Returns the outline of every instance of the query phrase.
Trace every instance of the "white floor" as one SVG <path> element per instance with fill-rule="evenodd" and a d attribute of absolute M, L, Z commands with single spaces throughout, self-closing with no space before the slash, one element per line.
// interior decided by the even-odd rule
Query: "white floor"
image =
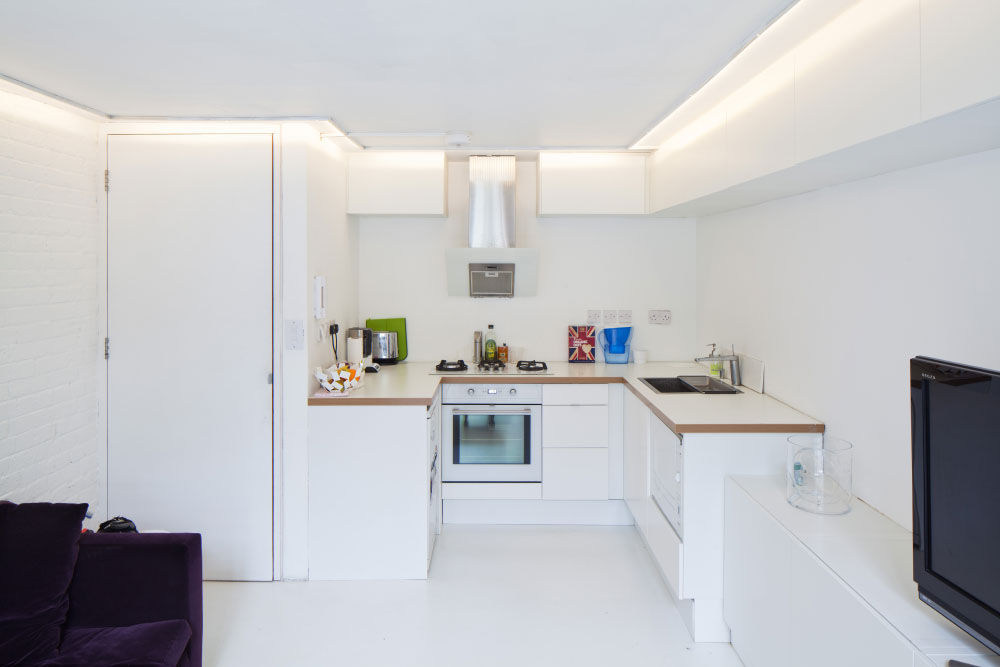
<path fill-rule="evenodd" d="M 476 526 L 446 525 L 438 541 L 428 581 L 205 583 L 205 665 L 215 667 L 261 665 L 289 667 L 302 665 L 475 667 L 532 665 L 547 666 L 666 666 L 733 667 L 741 664 L 729 644 L 694 644 L 634 527 L 550 526 Z"/>

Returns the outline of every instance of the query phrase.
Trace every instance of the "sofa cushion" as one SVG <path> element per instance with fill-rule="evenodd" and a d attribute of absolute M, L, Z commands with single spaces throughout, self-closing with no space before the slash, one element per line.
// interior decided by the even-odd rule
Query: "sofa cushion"
<path fill-rule="evenodd" d="M 69 604 L 68 593 L 78 551 L 77 545 L 87 504 L 22 503 L 18 504 L 0 502 L 0 601 L 0 665 L 37 662 L 56 655 Z"/>
<path fill-rule="evenodd" d="M 142 667 L 176 667 L 192 635 L 190 625 L 185 620 L 168 620 L 111 628 L 67 628 L 57 657 L 41 662 L 45 666 L 68 665 L 114 667 L 119 666 Z"/>

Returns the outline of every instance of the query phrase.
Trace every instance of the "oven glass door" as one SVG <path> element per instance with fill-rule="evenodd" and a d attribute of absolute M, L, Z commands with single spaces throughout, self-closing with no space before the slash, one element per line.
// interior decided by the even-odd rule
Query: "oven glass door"
<path fill-rule="evenodd" d="M 502 481 L 540 481 L 540 409 L 536 406 L 510 406 L 465 405 L 446 407 L 444 433 L 448 449 L 445 460 L 444 481 L 470 481 L 479 482 Z"/>

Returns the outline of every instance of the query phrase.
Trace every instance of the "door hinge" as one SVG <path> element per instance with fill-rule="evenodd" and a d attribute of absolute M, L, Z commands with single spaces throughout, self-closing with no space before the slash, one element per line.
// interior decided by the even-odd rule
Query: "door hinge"
<path fill-rule="evenodd" d="M 268 376 L 268 383 L 269 385 L 273 385 L 273 373 L 269 373 Z"/>
<path fill-rule="evenodd" d="M 104 188 L 107 193 L 109 190 L 109 171 L 107 168 L 104 172 Z"/>
<path fill-rule="evenodd" d="M 109 338 L 105 336 L 104 343 L 104 357 L 106 360 L 109 359 Z"/>

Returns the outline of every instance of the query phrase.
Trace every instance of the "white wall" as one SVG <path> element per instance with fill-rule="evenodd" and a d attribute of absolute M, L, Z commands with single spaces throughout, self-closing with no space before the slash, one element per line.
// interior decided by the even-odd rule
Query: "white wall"
<path fill-rule="evenodd" d="M 96 119 L 5 83 L 0 86 L 0 498 L 20 502 L 39 501 L 88 502 L 96 517 L 102 516 L 105 496 L 97 453 L 97 362 L 103 363 L 103 348 L 98 344 L 97 251 L 99 232 L 97 202 L 99 174 Z"/>
<path fill-rule="evenodd" d="M 827 424 L 828 432 L 854 442 L 856 494 L 905 526 L 911 525 L 908 359 L 919 354 L 1000 370 L 1000 273 L 996 254 L 1000 243 L 1000 151 L 992 151 L 896 172 L 698 220 L 698 340 L 729 344 L 766 361 L 765 391 Z"/>
<path fill-rule="evenodd" d="M 357 291 L 356 272 L 357 234 L 355 221 L 346 214 L 346 158 L 337 146 L 321 139 L 318 130 L 305 123 L 282 124 L 281 137 L 281 192 L 280 215 L 282 242 L 282 320 L 301 319 L 305 321 L 306 341 L 305 350 L 290 350 L 283 345 L 281 365 L 284 375 L 281 400 L 280 494 L 281 577 L 285 579 L 304 579 L 308 577 L 308 492 L 309 470 L 307 439 L 307 398 L 319 386 L 312 376 L 312 367 L 329 365 L 333 356 L 328 332 L 320 340 L 319 331 L 334 320 L 341 324 L 340 341 L 344 340 L 347 322 L 353 324 L 357 316 Z M 314 275 L 327 275 L 327 319 L 319 322 L 313 317 Z"/>
<path fill-rule="evenodd" d="M 333 353 L 328 326 L 334 322 L 340 324 L 339 343 L 339 359 L 346 360 L 346 329 L 357 322 L 357 264 L 358 238 L 356 217 L 346 215 L 347 186 L 346 155 L 330 139 L 311 144 L 307 157 L 308 181 L 307 204 L 308 228 L 308 272 L 309 326 L 307 330 L 307 343 L 309 351 L 309 368 L 329 366 L 333 361 Z M 318 321 L 312 316 L 314 305 L 313 278 L 318 275 L 326 276 L 326 320 Z M 310 372 L 309 379 L 310 392 L 318 389 L 318 383 Z"/>
<path fill-rule="evenodd" d="M 468 162 L 449 163 L 449 214 L 447 218 L 362 217 L 359 221 L 359 317 L 407 317 L 408 351 L 411 360 L 472 359 L 472 332 L 495 324 L 502 342 L 523 350 L 520 357 L 565 361 L 567 354 L 567 325 L 585 324 L 587 308 L 632 308 L 635 331 L 632 346 L 649 349 L 651 359 L 690 359 L 698 350 L 694 336 L 695 229 L 693 220 L 655 220 L 624 218 L 536 218 L 536 162 L 517 162 L 517 246 L 540 248 L 538 296 L 507 299 L 479 299 L 446 296 L 445 247 L 468 247 Z M 668 326 L 651 326 L 646 323 L 647 309 L 672 309 L 674 322 Z"/>

